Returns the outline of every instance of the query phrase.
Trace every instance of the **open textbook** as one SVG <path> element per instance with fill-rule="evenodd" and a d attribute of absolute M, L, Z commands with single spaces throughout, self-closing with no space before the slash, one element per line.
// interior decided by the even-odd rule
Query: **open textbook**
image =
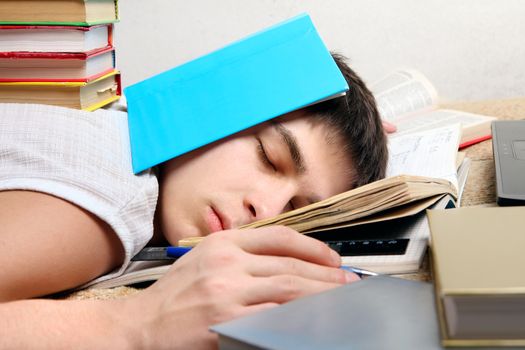
<path fill-rule="evenodd" d="M 379 111 L 383 119 L 395 124 L 398 132 L 390 135 L 391 139 L 410 133 L 458 123 L 462 124 L 462 134 L 459 146 L 461 148 L 491 138 L 490 123 L 497 118 L 448 109 L 442 109 L 438 107 L 438 95 L 435 88 L 425 76 L 418 71 L 407 69 L 395 71 L 371 85 L 371 89 L 376 99 Z"/>
<path fill-rule="evenodd" d="M 301 208 L 242 226 L 241 228 L 254 228 L 271 225 L 285 225 L 303 233 L 327 230 L 395 219 L 416 214 L 434 204 L 447 194 L 457 199 L 458 192 L 457 161 L 457 149 L 461 132 L 459 123 L 454 125 L 409 134 L 389 140 L 389 157 L 386 178 L 351 190 Z M 197 237 L 179 241 L 180 245 L 192 246 L 203 238 Z"/>
<path fill-rule="evenodd" d="M 349 227 L 347 239 L 375 239 L 405 238 L 410 241 L 402 255 L 380 255 L 342 256 L 343 264 L 367 269 L 383 273 L 408 273 L 417 271 L 427 248 L 429 233 L 425 209 L 430 208 L 443 208 L 451 204 L 458 206 L 462 189 L 465 183 L 469 165 L 469 159 L 459 155 L 457 150 L 460 134 L 460 124 L 410 134 L 389 140 L 389 152 L 388 177 L 310 205 L 264 220 L 244 226 L 244 228 L 276 224 L 284 224 L 304 233 L 314 232 L 317 239 L 329 238 L 333 228 Z M 86 286 L 104 288 L 156 280 L 166 272 L 170 265 L 171 261 L 137 261 L 132 263 L 122 275 L 106 281 L 97 280 Z M 198 243 L 201 237 L 178 242 L 182 245 L 193 245 Z"/>

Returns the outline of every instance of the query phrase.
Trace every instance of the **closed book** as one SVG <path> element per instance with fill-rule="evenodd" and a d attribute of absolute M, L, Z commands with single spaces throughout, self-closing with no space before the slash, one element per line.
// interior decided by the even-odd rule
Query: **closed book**
<path fill-rule="evenodd" d="M 89 52 L 113 46 L 112 28 L 113 30 L 113 24 L 110 24 L 84 27 L 80 26 L 38 26 L 34 25 L 30 26 L 26 25 L 0 25 L 0 52 Z"/>
<path fill-rule="evenodd" d="M 472 208 L 449 209 L 445 211 L 437 210 L 428 211 L 428 215 L 431 234 L 432 267 L 436 286 L 436 298 L 440 315 L 443 344 L 447 346 L 525 346 L 525 275 L 522 270 L 525 265 L 525 237 L 524 233 L 525 221 L 525 207 L 476 207 Z"/>
<path fill-rule="evenodd" d="M 127 100 L 133 169 L 135 173 L 275 117 L 328 98 L 342 94 L 349 88 L 346 81 L 317 32 L 309 16 L 301 15 L 247 37 L 216 51 L 128 87 L 124 91 Z"/>
<path fill-rule="evenodd" d="M 56 53 L 44 52 L 0 52 L 0 82 L 33 82 L 37 81 L 58 82 L 87 82 L 98 78 L 109 73 L 115 69 L 115 59 L 114 50 L 111 46 L 101 50 L 97 50 L 85 53 L 70 53 L 60 52 Z"/>
<path fill-rule="evenodd" d="M 55 25 L 64 25 L 87 26 L 105 23 L 110 23 L 118 20 L 118 11 L 117 0 L 15 0 L 0 0 L 0 24 Z"/>
<path fill-rule="evenodd" d="M 301 350 L 320 349 L 353 349 L 357 350 L 370 349 L 442 349 L 439 340 L 439 328 L 435 309 L 432 285 L 424 282 L 404 280 L 391 277 L 379 276 L 369 278 L 311 296 L 304 297 L 270 309 L 213 326 L 211 330 L 219 334 L 219 346 L 220 350 L 245 349 Z"/>
<path fill-rule="evenodd" d="M 54 105 L 90 111 L 97 109 L 119 99 L 121 95 L 120 74 L 115 70 L 107 74 L 94 80 L 87 82 L 56 82 L 44 81 L 22 82 L 0 82 L 0 103 L 34 103 Z"/>

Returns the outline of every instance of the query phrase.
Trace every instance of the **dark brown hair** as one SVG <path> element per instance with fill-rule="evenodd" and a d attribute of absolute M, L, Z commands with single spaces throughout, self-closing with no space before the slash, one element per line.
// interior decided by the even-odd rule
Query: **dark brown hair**
<path fill-rule="evenodd" d="M 362 80 L 345 62 L 345 58 L 338 54 L 332 53 L 333 58 L 347 81 L 349 89 L 345 95 L 306 107 L 304 111 L 323 123 L 327 123 L 338 135 L 344 142 L 344 150 L 353 162 L 355 169 L 353 187 L 360 186 L 380 179 L 385 177 L 388 155 L 386 137 L 376 105 L 375 98 Z"/>

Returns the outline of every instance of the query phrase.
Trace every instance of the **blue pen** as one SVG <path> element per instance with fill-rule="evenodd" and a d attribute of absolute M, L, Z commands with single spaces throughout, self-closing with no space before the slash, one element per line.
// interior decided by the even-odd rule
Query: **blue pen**
<path fill-rule="evenodd" d="M 170 246 L 166 248 L 166 255 L 169 257 L 175 258 L 179 258 L 191 250 L 191 247 L 184 247 Z"/>
<path fill-rule="evenodd" d="M 166 256 L 174 258 L 178 258 L 190 251 L 192 247 L 177 247 L 171 246 L 166 248 Z M 359 268 L 347 266 L 341 266 L 340 268 L 347 271 L 357 274 L 360 277 L 367 276 L 375 276 L 379 274 L 377 273 Z"/>

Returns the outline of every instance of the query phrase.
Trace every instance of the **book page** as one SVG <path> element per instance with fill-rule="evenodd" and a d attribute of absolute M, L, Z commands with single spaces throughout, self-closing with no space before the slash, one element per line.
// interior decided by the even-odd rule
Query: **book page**
<path fill-rule="evenodd" d="M 456 202 L 456 207 L 460 207 L 461 205 L 461 201 L 466 182 L 470 168 L 471 162 L 470 158 L 466 157 L 462 160 L 462 161 L 457 171 L 458 183 L 458 194 Z"/>
<path fill-rule="evenodd" d="M 389 159 L 387 169 L 387 177 L 395 176 L 402 174 L 424 176 L 444 179 L 450 181 L 457 190 L 458 186 L 456 162 L 457 152 L 461 131 L 459 123 L 454 125 L 408 134 L 395 138 L 389 139 L 388 145 L 389 151 Z"/>
<path fill-rule="evenodd" d="M 445 109 L 438 109 L 410 118 L 401 118 L 396 121 L 397 132 L 389 135 L 390 138 L 395 138 L 409 133 L 433 129 L 448 125 L 459 123 L 465 131 L 474 128 L 479 125 L 489 123 L 496 118 L 487 116 L 470 113 Z M 490 133 L 490 129 L 486 132 Z"/>
<path fill-rule="evenodd" d="M 437 93 L 434 87 L 426 77 L 416 70 L 399 70 L 391 73 L 382 79 L 372 84 L 370 88 L 375 97 L 380 115 L 383 119 L 397 124 L 398 119 L 412 114 L 430 110 L 436 108 L 437 104 Z"/>

